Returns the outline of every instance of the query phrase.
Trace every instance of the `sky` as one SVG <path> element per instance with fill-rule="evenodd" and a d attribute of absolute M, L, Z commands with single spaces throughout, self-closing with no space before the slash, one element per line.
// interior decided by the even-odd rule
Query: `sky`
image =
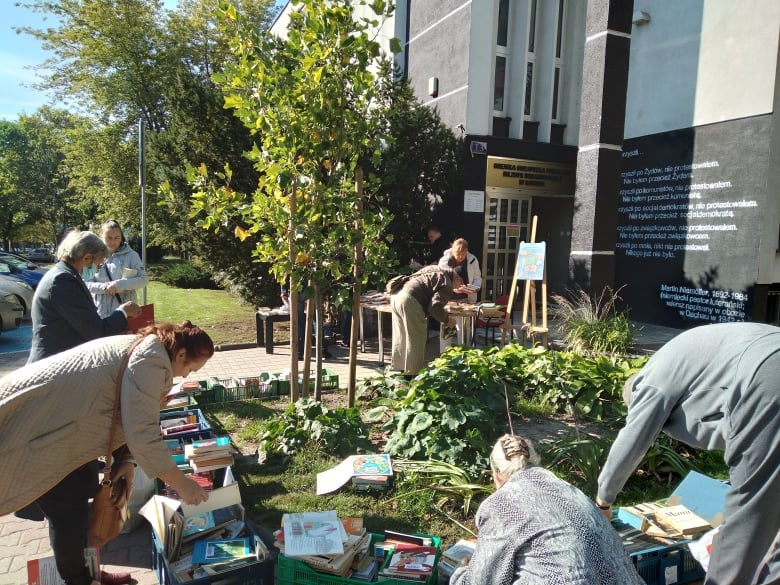
<path fill-rule="evenodd" d="M 20 113 L 31 114 L 46 103 L 47 95 L 30 87 L 37 79 L 36 73 L 29 68 L 43 63 L 47 57 L 46 52 L 42 50 L 38 41 L 28 35 L 17 34 L 13 27 L 26 26 L 48 26 L 52 21 L 45 22 L 41 15 L 15 5 L 15 0 L 5 0 L 0 3 L 0 29 L 0 104 L 0 119 L 15 121 Z"/>
<path fill-rule="evenodd" d="M 0 118 L 14 122 L 20 114 L 32 114 L 39 108 L 47 103 L 48 95 L 31 87 L 40 78 L 32 68 L 43 63 L 49 56 L 41 47 L 40 42 L 27 34 L 17 34 L 15 28 L 22 26 L 41 28 L 52 26 L 51 16 L 45 21 L 43 15 L 22 7 L 16 6 L 16 0 L 0 0 L 0 55 Z M 173 9 L 178 0 L 165 0 L 166 7 Z"/>
<path fill-rule="evenodd" d="M 47 21 L 40 13 L 36 13 L 28 9 L 16 6 L 16 0 L 0 0 L 0 56 L 0 119 L 15 121 L 20 114 L 32 114 L 48 102 L 49 96 L 45 93 L 30 87 L 40 78 L 32 68 L 43 63 L 49 56 L 41 47 L 39 42 L 29 35 L 17 34 L 14 28 L 22 26 L 29 26 L 37 28 L 52 26 L 51 16 Z M 179 0 L 164 0 L 165 7 L 173 10 Z M 277 0 L 277 5 L 284 5 L 284 0 Z"/>

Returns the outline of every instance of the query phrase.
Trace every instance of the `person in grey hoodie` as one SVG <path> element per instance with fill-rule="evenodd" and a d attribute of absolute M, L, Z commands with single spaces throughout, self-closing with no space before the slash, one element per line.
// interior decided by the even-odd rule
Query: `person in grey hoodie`
<path fill-rule="evenodd" d="M 626 423 L 612 446 L 599 478 L 596 502 L 606 516 L 610 514 L 610 506 L 661 431 L 673 438 L 699 449 L 722 450 L 729 472 L 731 486 L 726 498 L 723 523 L 714 539 L 705 585 L 738 585 L 780 583 L 780 327 L 754 323 L 725 323 L 696 327 L 680 334 L 662 347 L 626 385 L 624 396 L 629 405 Z"/>
<path fill-rule="evenodd" d="M 101 266 L 96 269 L 92 274 L 84 274 L 84 281 L 93 297 L 100 316 L 104 317 L 110 314 L 121 304 L 128 301 L 137 302 L 137 295 L 136 291 L 148 285 L 148 278 L 140 257 L 129 245 L 126 241 L 120 224 L 113 219 L 109 219 L 101 226 L 101 236 L 108 249 L 108 254 Z"/>

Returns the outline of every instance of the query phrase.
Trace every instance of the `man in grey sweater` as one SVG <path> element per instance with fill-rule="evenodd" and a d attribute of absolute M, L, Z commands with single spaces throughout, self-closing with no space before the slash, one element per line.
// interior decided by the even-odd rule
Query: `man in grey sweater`
<path fill-rule="evenodd" d="M 662 347 L 630 382 L 625 392 L 629 407 L 625 426 L 618 434 L 599 478 L 597 504 L 607 514 L 618 493 L 661 431 L 695 448 L 724 451 L 724 459 L 729 468 L 731 488 L 726 497 L 724 520 L 714 542 L 705 585 L 738 585 L 780 583 L 780 393 L 780 327 L 746 322 L 699 326 L 682 333 Z"/>

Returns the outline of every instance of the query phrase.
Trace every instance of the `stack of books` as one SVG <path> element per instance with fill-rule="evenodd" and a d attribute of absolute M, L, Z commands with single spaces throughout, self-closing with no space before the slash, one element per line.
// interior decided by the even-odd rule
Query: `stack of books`
<path fill-rule="evenodd" d="M 195 440 L 184 446 L 184 454 L 192 469 L 197 473 L 218 469 L 230 466 L 234 463 L 233 452 L 229 437 L 214 437 L 212 438 Z"/>
<path fill-rule="evenodd" d="M 397 546 L 389 553 L 382 567 L 379 571 L 379 575 L 383 577 L 425 582 L 433 574 L 436 564 L 437 548 L 433 546 Z"/>
<path fill-rule="evenodd" d="M 275 539 L 274 544 L 284 555 L 301 561 L 316 571 L 340 577 L 351 577 L 356 569 L 359 573 L 370 572 L 370 562 L 374 559 L 370 555 L 370 536 L 363 526 L 362 518 L 349 518 L 339 519 L 334 511 L 284 514 L 282 528 L 274 533 Z"/>
<path fill-rule="evenodd" d="M 472 539 L 462 539 L 442 552 L 438 567 L 439 574 L 449 578 L 459 566 L 461 566 L 464 558 L 470 558 L 473 554 L 476 545 L 476 541 Z"/>
<path fill-rule="evenodd" d="M 188 431 L 198 431 L 200 427 L 197 414 L 190 411 L 183 411 L 181 415 L 177 415 L 166 418 L 160 420 L 160 429 L 163 436 L 165 437 Z"/>

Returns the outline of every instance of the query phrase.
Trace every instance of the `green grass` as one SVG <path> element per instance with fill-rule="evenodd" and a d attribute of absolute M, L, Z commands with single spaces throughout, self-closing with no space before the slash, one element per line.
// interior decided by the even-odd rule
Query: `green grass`
<path fill-rule="evenodd" d="M 218 290 L 173 288 L 153 280 L 147 287 L 147 303 L 155 303 L 155 321 L 180 323 L 187 320 L 207 331 L 216 345 L 238 343 L 256 342 L 255 311 L 253 307 L 242 305 L 238 299 L 226 291 Z"/>

